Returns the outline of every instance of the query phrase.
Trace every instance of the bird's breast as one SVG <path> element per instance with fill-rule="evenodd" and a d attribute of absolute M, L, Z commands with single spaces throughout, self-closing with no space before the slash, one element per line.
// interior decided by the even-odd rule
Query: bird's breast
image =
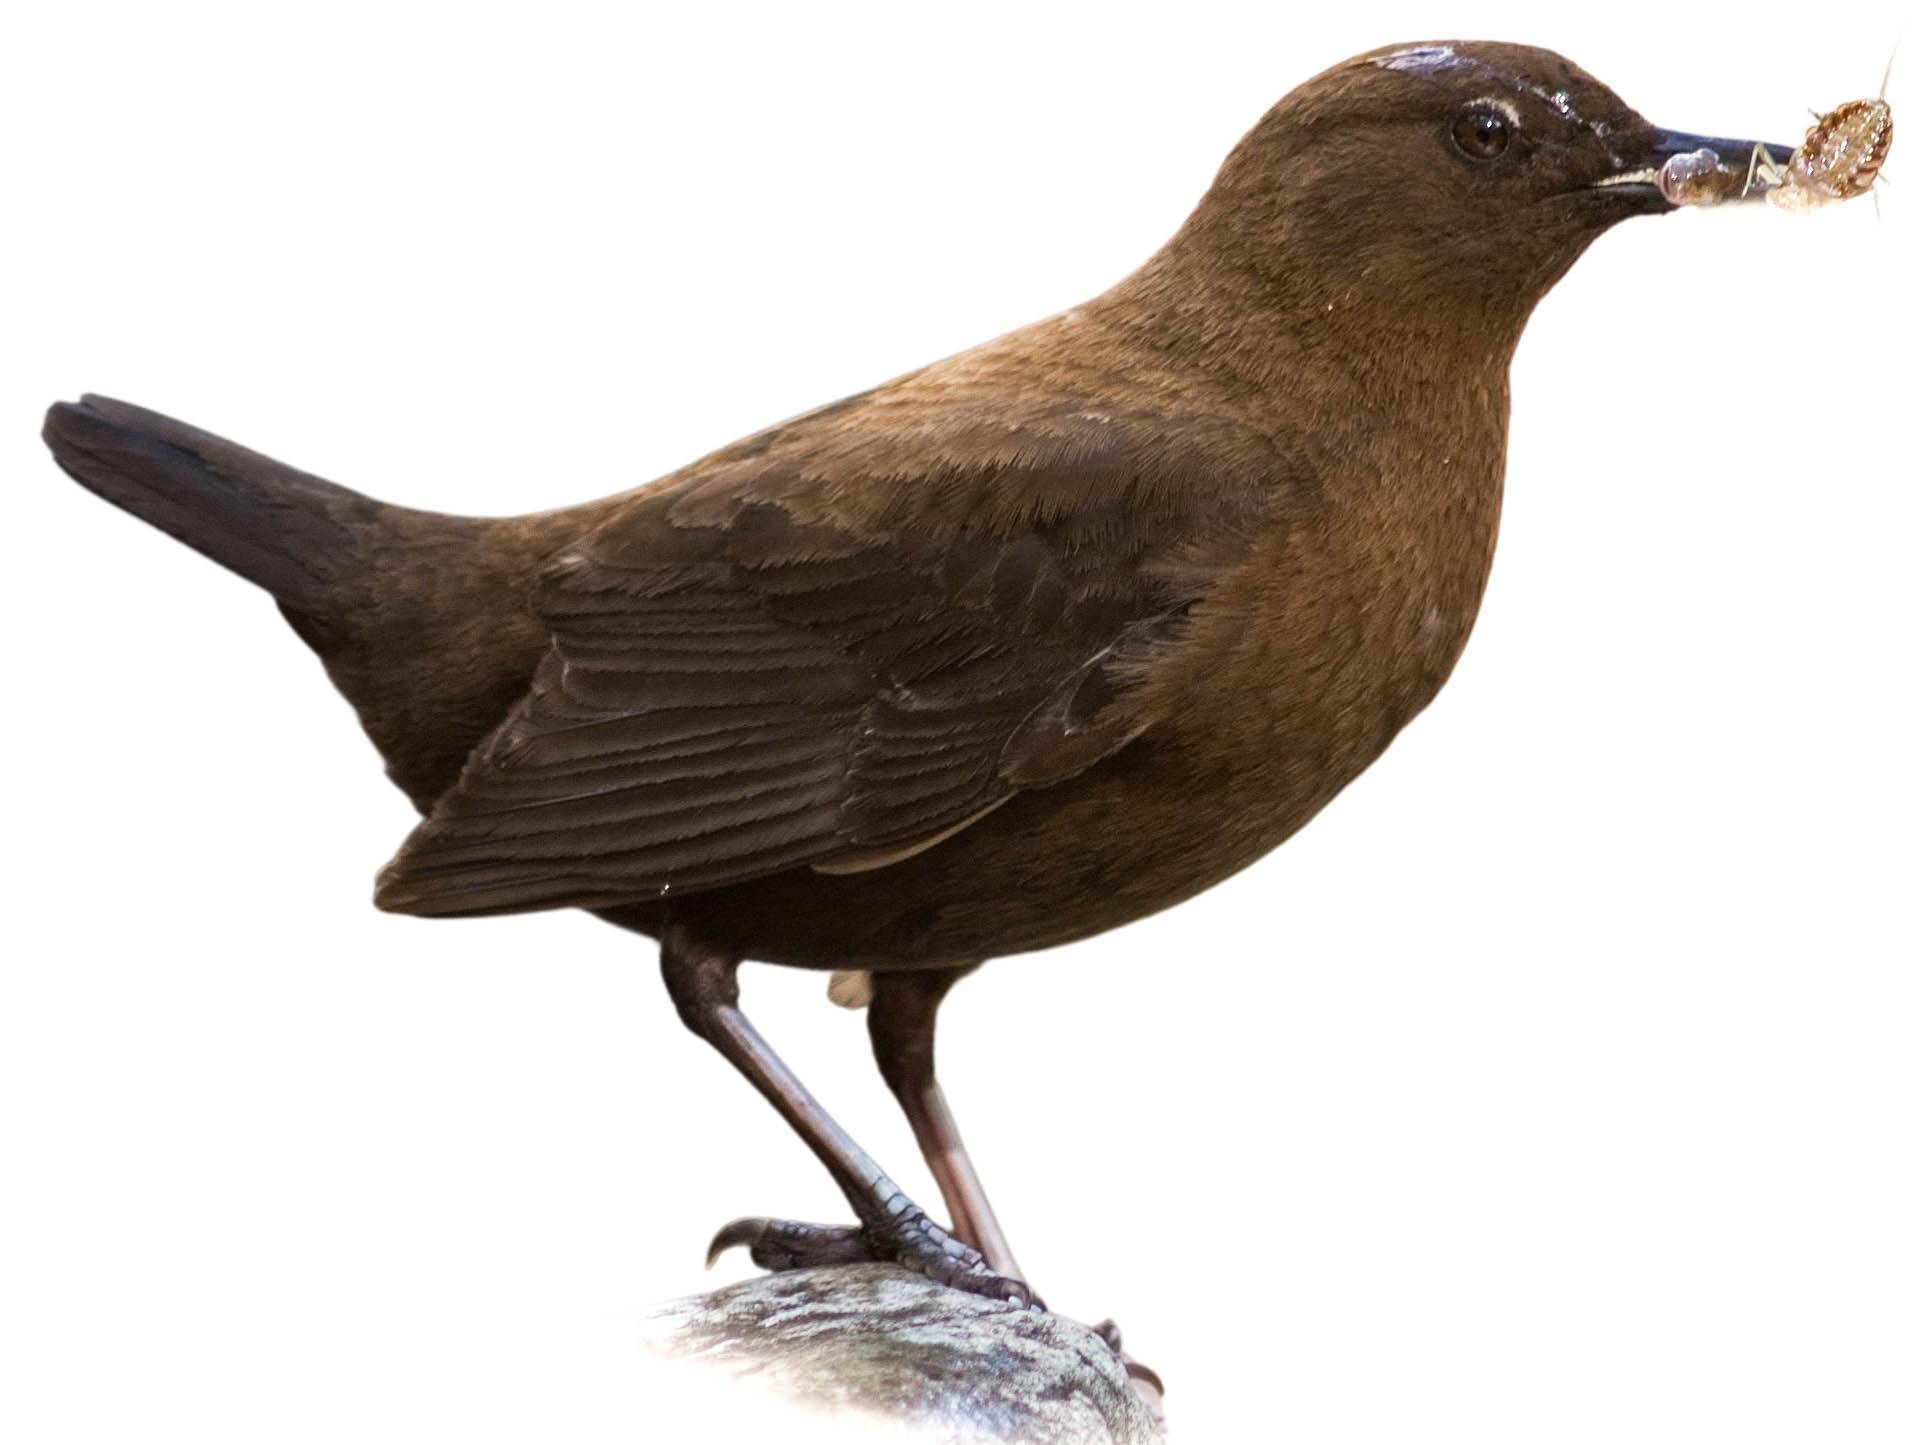
<path fill-rule="evenodd" d="M 1241 573 L 1195 611 L 1181 663 L 1153 680 L 1168 691 L 1161 720 L 1132 744 L 1073 780 L 1026 792 L 940 846 L 892 868 L 839 880 L 841 893 L 812 887 L 807 902 L 844 927 L 852 915 L 887 921 L 867 962 L 887 968 L 894 957 L 972 959 L 1042 948 L 1089 936 L 1184 901 L 1259 859 L 1295 833 L 1368 766 L 1444 685 L 1469 634 L 1490 563 L 1497 511 L 1495 466 L 1485 491 L 1325 519 L 1315 528 L 1281 527 L 1261 541 Z M 793 929 L 805 899 L 784 900 L 786 927 Z"/>

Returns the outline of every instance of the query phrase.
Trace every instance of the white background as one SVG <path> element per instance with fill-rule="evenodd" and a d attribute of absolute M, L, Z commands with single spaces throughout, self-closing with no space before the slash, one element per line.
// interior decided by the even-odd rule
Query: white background
<path fill-rule="evenodd" d="M 35 440 L 45 403 L 94 389 L 166 410 L 393 501 L 480 514 L 543 508 L 636 484 L 759 426 L 1099 292 L 1163 242 L 1240 135 L 1279 94 L 1329 63 L 1380 43 L 1478 32 L 1562 48 L 1664 125 L 1797 141 L 1806 111 L 1872 92 L 1906 16 L 1890 8 L 1607 6 L 1228 6 L 422 7 L 90 4 L 9 11 L 0 102 L 0 462 L 4 463 L 8 955 L 0 983 L 0 1431 L 9 1442 L 626 1442 L 673 1439 L 641 1378 L 635 1339 L 649 1303 L 698 1288 L 708 1232 L 740 1211 L 838 1218 L 836 1192 L 763 1104 L 674 1020 L 644 945 L 580 915 L 441 925 L 377 915 L 369 884 L 412 817 L 317 667 L 259 593 L 67 483 Z M 1027 1269 L 1061 1312 L 1121 1318 L 1134 1351 L 1164 1371 L 1182 1441 L 1914 1442 L 1926 1436 L 1926 948 L 1922 948 L 1920 194 L 1908 149 L 1916 49 L 1892 73 L 1900 143 L 1884 198 L 1801 220 L 1770 211 L 1635 220 L 1603 239 L 1540 309 L 1517 356 L 1506 532 L 1479 631 L 1443 699 L 1300 839 L 1207 897 L 1113 936 L 986 969 L 947 1008 L 942 1053 L 951 1093 Z M 820 977 L 754 970 L 747 995 L 766 1028 L 862 1140 L 934 1200 L 851 1015 L 824 1004 Z"/>

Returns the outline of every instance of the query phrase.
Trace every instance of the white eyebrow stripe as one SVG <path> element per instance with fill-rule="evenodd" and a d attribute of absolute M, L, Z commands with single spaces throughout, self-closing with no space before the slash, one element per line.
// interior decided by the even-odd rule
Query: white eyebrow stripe
<path fill-rule="evenodd" d="M 1516 105 L 1509 100 L 1499 96 L 1489 95 L 1480 97 L 1470 104 L 1475 105 L 1488 105 L 1503 112 L 1515 127 L 1523 124 L 1521 113 Z"/>

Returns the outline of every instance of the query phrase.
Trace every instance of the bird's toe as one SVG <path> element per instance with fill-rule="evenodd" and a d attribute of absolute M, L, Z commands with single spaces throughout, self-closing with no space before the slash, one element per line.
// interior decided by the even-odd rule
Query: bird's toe
<path fill-rule="evenodd" d="M 707 1256 L 710 1267 L 731 1248 L 746 1247 L 754 1264 L 773 1272 L 871 1262 L 890 1262 L 955 1289 L 1033 1309 L 1043 1309 L 1043 1303 L 1023 1280 L 995 1273 L 978 1250 L 941 1228 L 920 1209 L 900 1198 L 878 1214 L 876 1222 L 855 1226 L 838 1226 L 760 1217 L 741 1217 L 724 1226 L 711 1240 Z"/>

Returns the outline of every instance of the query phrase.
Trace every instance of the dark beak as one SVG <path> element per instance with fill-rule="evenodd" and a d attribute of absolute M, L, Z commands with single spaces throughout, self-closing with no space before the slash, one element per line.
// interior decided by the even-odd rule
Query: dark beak
<path fill-rule="evenodd" d="M 1779 171 L 1792 159 L 1793 148 L 1781 145 L 1652 129 L 1613 140 L 1612 149 L 1618 169 L 1592 186 L 1642 203 L 1637 209 L 1663 213 L 1685 205 L 1701 205 L 1762 198 L 1771 188 Z"/>

